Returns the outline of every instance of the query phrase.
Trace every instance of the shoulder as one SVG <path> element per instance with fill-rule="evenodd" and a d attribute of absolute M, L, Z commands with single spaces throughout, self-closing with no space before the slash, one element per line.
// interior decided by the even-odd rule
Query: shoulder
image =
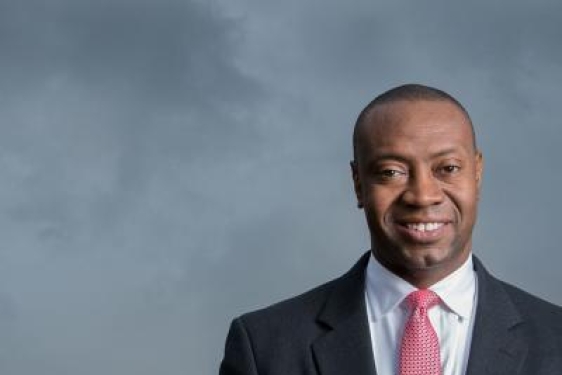
<path fill-rule="evenodd" d="M 275 304 L 265 308 L 244 314 L 233 320 L 229 331 L 225 348 L 225 354 L 221 367 L 221 374 L 239 373 L 257 374 L 257 367 L 269 366 L 273 368 L 286 369 L 289 374 L 306 358 L 307 349 L 312 341 L 322 333 L 322 329 L 316 322 L 316 317 L 333 289 L 338 286 L 339 278 L 297 296 Z"/>
<path fill-rule="evenodd" d="M 529 293 L 513 285 L 497 279 L 488 273 L 479 261 L 475 258 L 475 267 L 478 277 L 478 301 L 474 331 L 474 337 L 480 348 L 492 348 L 494 340 L 505 341 L 515 354 L 516 348 L 520 354 L 526 352 L 526 364 L 528 371 L 523 373 L 558 373 L 562 365 L 560 361 L 562 350 L 562 308 Z M 556 372 L 542 372 L 537 370 L 546 368 L 556 368 Z"/>
<path fill-rule="evenodd" d="M 358 272 L 351 271 L 337 279 L 326 283 L 304 293 L 262 309 L 244 314 L 233 321 L 228 335 L 225 347 L 225 354 L 221 367 L 221 375 L 232 374 L 255 374 L 259 373 L 282 374 L 303 373 L 303 368 L 314 368 L 310 354 L 310 347 L 315 340 L 323 335 L 328 328 L 320 317 L 328 311 L 335 311 L 329 306 L 347 306 L 342 310 L 348 310 L 357 304 L 358 297 L 364 293 L 364 288 L 360 287 L 362 280 L 357 276 L 362 273 L 360 268 L 354 267 Z"/>
<path fill-rule="evenodd" d="M 530 352 L 529 357 L 536 358 L 548 359 L 547 363 L 557 363 L 558 370 L 560 370 L 560 356 L 562 353 L 562 308 L 556 305 L 542 299 L 508 283 L 502 282 L 504 288 L 522 318 L 522 323 L 519 331 L 524 332 L 525 336 L 530 344 Z"/>
<path fill-rule="evenodd" d="M 558 329 L 562 334 L 562 307 L 559 306 L 547 301 L 506 282 L 500 281 L 500 282 L 519 312 L 525 320 L 528 320 L 543 324 L 548 324 L 551 329 Z"/>
<path fill-rule="evenodd" d="M 356 264 L 345 274 L 299 295 L 264 308 L 243 315 L 236 319 L 237 323 L 245 329 L 249 335 L 259 341 L 263 339 L 268 343 L 272 340 L 284 342 L 290 341 L 294 344 L 300 341 L 305 342 L 312 339 L 325 331 L 324 318 L 328 315 L 342 316 L 361 307 L 364 302 L 364 280 L 365 268 L 368 261 L 368 254 L 364 254 Z"/>
<path fill-rule="evenodd" d="M 562 308 L 509 283 L 496 279 L 492 278 L 493 282 L 499 290 L 503 291 L 503 295 L 507 297 L 504 301 L 509 301 L 508 303 L 512 306 L 518 317 L 516 321 L 519 322 L 513 327 L 515 332 L 519 332 L 530 345 L 531 351 L 537 357 L 559 356 L 562 352 Z M 508 310 L 495 309 L 495 313 L 501 316 L 506 316 Z M 494 296 L 503 299 L 498 293 Z M 503 306 L 507 308 L 508 304 L 504 302 Z M 488 298 L 487 302 L 493 303 Z"/>
<path fill-rule="evenodd" d="M 288 327 L 292 330 L 300 326 L 301 328 L 311 323 L 322 309 L 332 291 L 341 281 L 341 277 L 323 284 L 294 297 L 284 300 L 263 308 L 243 314 L 238 319 L 246 328 L 252 331 L 266 331 L 271 334 L 276 332 L 283 333 Z"/>
<path fill-rule="evenodd" d="M 493 305 L 497 313 L 507 308 L 511 305 L 523 320 L 540 321 L 557 325 L 562 325 L 562 308 L 509 283 L 498 279 L 490 274 L 479 259 L 474 256 L 474 264 L 476 272 L 478 276 L 479 290 L 479 295 L 482 294 L 482 298 L 479 297 L 479 302 Z"/>

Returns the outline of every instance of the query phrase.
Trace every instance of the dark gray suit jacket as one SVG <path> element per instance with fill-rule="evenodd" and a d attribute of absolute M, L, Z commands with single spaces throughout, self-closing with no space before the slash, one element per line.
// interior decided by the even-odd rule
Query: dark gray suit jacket
<path fill-rule="evenodd" d="M 364 293 L 365 268 L 370 254 L 366 253 L 350 271 L 341 277 L 301 295 L 262 310 L 243 315 L 232 322 L 226 343 L 225 354 L 220 369 L 220 375 L 376 375 L 365 304 Z M 562 375 L 562 309 L 494 278 L 487 272 L 479 260 L 475 258 L 474 263 L 478 279 L 478 301 L 467 373 L 469 375 L 501 374 L 512 375 Z"/>

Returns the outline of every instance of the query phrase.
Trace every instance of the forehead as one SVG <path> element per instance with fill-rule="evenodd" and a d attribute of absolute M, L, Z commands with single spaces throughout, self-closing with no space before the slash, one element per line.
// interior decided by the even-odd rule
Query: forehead
<path fill-rule="evenodd" d="M 412 101 L 401 100 L 393 102 L 382 104 L 375 107 L 366 115 L 358 130 L 358 145 L 360 154 L 396 152 L 418 156 L 439 152 L 445 149 L 454 150 L 461 152 L 474 152 L 474 143 L 472 130 L 469 120 L 463 111 L 452 103 L 442 100 L 420 100 Z"/>

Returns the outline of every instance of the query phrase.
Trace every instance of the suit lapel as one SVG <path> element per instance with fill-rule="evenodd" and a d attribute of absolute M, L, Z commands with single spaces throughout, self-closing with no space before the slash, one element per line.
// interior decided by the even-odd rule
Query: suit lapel
<path fill-rule="evenodd" d="M 370 336 L 364 296 L 365 268 L 371 252 L 367 252 L 350 271 L 342 277 L 341 282 L 334 288 L 318 318 L 318 322 L 329 330 L 312 344 L 312 349 L 320 375 L 376 375 Z"/>
<path fill-rule="evenodd" d="M 474 261 L 478 279 L 478 301 L 467 371 L 467 375 L 502 374 L 518 374 L 525 359 L 528 349 L 526 344 L 520 335 L 523 322 L 522 318 L 500 282 L 487 273 L 479 260 L 475 256 Z"/>

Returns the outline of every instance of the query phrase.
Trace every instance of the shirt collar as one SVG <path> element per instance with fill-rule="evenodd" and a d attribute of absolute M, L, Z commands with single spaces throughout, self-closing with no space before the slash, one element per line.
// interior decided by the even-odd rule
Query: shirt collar
<path fill-rule="evenodd" d="M 436 293 L 450 310 L 462 318 L 468 318 L 472 314 L 475 294 L 476 290 L 476 275 L 473 266 L 473 260 L 471 254 L 462 266 L 442 280 L 429 288 Z"/>
<path fill-rule="evenodd" d="M 366 290 L 371 310 L 372 318 L 376 321 L 397 307 L 404 299 L 408 295 L 418 289 L 403 279 L 391 272 L 383 266 L 371 255 L 366 270 Z M 468 318 L 472 313 L 472 309 L 474 302 L 476 283 L 476 279 L 473 267 L 472 255 L 470 255 L 463 265 L 455 271 L 429 288 L 439 296 L 447 308 L 457 315 L 463 318 Z"/>

